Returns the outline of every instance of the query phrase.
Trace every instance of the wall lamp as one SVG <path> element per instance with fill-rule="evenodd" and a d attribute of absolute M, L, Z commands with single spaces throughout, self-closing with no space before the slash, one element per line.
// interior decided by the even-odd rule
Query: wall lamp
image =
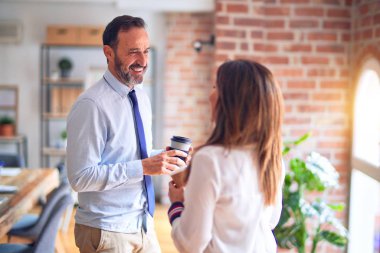
<path fill-rule="evenodd" d="M 209 40 L 205 41 L 203 40 L 199 40 L 199 39 L 193 42 L 193 46 L 194 50 L 198 53 L 201 52 L 203 45 L 207 45 L 214 46 L 215 42 L 215 37 L 214 35 L 210 35 L 210 36 Z"/>

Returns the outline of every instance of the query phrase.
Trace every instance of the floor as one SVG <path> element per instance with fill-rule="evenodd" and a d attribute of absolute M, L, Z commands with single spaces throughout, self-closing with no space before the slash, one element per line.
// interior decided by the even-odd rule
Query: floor
<path fill-rule="evenodd" d="M 175 248 L 171 239 L 170 233 L 171 229 L 167 216 L 167 206 L 157 205 L 156 208 L 154 220 L 155 220 L 155 226 L 157 235 L 160 243 L 161 249 L 163 253 L 176 253 L 178 252 Z M 75 245 L 74 238 L 74 219 L 72 216 L 67 232 L 59 231 L 57 239 L 57 244 L 61 250 L 58 251 L 61 253 L 79 253 L 79 251 Z M 6 243 L 6 238 L 0 238 L 0 243 Z M 18 239 L 16 239 L 11 241 L 16 243 Z M 74 210 L 73 216 L 75 212 Z"/>

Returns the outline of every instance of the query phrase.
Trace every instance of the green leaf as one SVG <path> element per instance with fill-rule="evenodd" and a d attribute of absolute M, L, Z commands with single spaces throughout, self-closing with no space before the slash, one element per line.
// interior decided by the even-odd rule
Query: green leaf
<path fill-rule="evenodd" d="M 290 149 L 290 147 L 289 146 L 285 146 L 282 152 L 282 155 L 285 155 L 289 153 Z"/>
<path fill-rule="evenodd" d="M 339 212 L 344 210 L 345 206 L 343 203 L 338 203 L 340 204 L 328 204 L 327 206 L 331 208 L 332 210 L 337 211 Z"/>
<path fill-rule="evenodd" d="M 283 248 L 290 249 L 295 247 L 298 248 L 300 247 L 299 241 L 297 239 L 297 234 L 298 234 L 300 230 L 300 226 L 295 224 L 294 224 L 290 226 L 281 226 L 283 227 L 277 226 L 274 231 L 274 232 L 277 243 L 280 248 Z"/>
<path fill-rule="evenodd" d="M 287 203 L 291 209 L 295 212 L 296 210 L 300 209 L 300 197 L 299 192 L 290 192 L 287 200 Z"/>
<path fill-rule="evenodd" d="M 318 216 L 318 212 L 308 203 L 304 200 L 302 199 L 300 200 L 301 206 L 301 210 L 305 217 L 313 217 Z"/>
<path fill-rule="evenodd" d="M 323 239 L 323 240 L 327 241 L 332 244 L 336 246 L 341 247 L 345 246 L 347 243 L 348 242 L 347 237 L 343 236 L 340 235 L 336 233 L 331 231 L 324 230 L 320 232 L 321 239 L 322 237 Z"/>
<path fill-rule="evenodd" d="M 297 140 L 294 142 L 294 145 L 298 145 L 307 140 L 312 134 L 313 133 L 309 132 L 307 133 L 302 136 Z"/>
<path fill-rule="evenodd" d="M 288 221 L 291 216 L 290 211 L 286 208 L 283 207 L 281 213 L 280 219 L 277 225 L 277 226 L 281 227 L 282 226 Z"/>
<path fill-rule="evenodd" d="M 306 161 L 307 169 L 317 177 L 318 177 L 321 182 L 324 186 L 326 188 L 337 187 L 338 185 L 339 175 L 335 169 L 332 165 L 326 158 L 315 152 L 313 152 L 307 157 Z"/>

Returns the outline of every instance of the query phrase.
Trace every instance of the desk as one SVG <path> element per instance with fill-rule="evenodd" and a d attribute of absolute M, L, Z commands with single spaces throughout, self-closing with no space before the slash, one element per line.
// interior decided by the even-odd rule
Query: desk
<path fill-rule="evenodd" d="M 59 185 L 59 175 L 57 169 L 22 169 L 20 173 L 16 176 L 0 176 L 0 185 L 13 185 L 18 187 L 18 191 L 14 193 L 0 193 L 0 197 L 8 197 L 8 200 L 4 203 L 0 205 L 0 238 L 4 236 L 10 229 L 15 222 L 23 215 L 33 208 L 37 202 L 40 196 L 45 196 Z"/>

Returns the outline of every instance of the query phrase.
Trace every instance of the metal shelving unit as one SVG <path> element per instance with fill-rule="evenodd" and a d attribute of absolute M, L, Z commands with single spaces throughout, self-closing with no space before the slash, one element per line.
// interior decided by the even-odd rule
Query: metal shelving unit
<path fill-rule="evenodd" d="M 90 54 L 97 50 L 101 50 L 101 46 L 67 45 L 60 45 L 42 44 L 40 58 L 41 65 L 40 80 L 40 94 L 41 98 L 40 107 L 41 134 L 40 143 L 41 153 L 40 151 L 41 158 L 40 162 L 42 167 L 54 167 L 64 160 L 66 154 L 65 147 L 63 142 L 59 144 L 59 132 L 65 131 L 66 125 L 66 119 L 72 105 L 85 87 L 85 79 L 80 77 L 75 77 L 63 78 L 52 75 L 54 66 L 52 57 L 53 53 L 71 52 L 76 51 L 86 52 L 86 54 Z M 72 59 L 74 66 L 82 64 L 80 57 Z"/>

